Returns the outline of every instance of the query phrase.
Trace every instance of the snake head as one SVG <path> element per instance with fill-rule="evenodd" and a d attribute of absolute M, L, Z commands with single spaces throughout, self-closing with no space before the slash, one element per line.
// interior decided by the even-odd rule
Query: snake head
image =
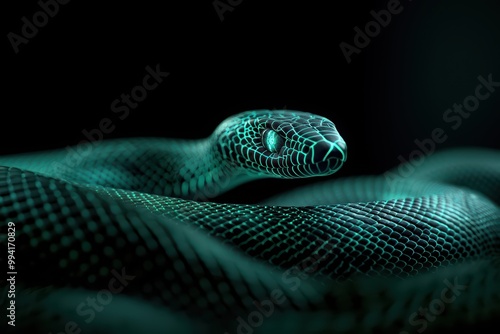
<path fill-rule="evenodd" d="M 218 126 L 213 135 L 217 149 L 223 160 L 227 161 L 230 165 L 254 176 L 262 176 L 284 178 L 297 178 L 330 175 L 339 170 L 347 158 L 347 146 L 331 121 L 324 117 L 309 113 L 289 110 L 255 110 L 242 113 L 229 117 Z"/>

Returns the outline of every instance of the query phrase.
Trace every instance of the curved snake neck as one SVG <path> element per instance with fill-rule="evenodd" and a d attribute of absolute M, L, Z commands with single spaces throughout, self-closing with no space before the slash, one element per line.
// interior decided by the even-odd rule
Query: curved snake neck
<path fill-rule="evenodd" d="M 327 175 L 335 173 L 343 164 L 347 157 L 346 144 L 331 121 L 320 116 L 298 111 L 281 111 L 257 110 L 238 114 L 228 118 L 219 125 L 212 135 L 206 138 L 194 140 L 151 138 L 140 138 L 133 140 L 110 140 L 92 147 L 71 149 L 64 157 L 60 151 L 40 153 L 34 161 L 32 154 L 4 161 L 6 165 L 22 168 L 78 183 L 98 185 L 188 199 L 205 200 L 215 197 L 245 182 L 260 178 L 297 178 Z M 274 134 L 273 148 L 269 147 L 269 133 Z M 279 148 L 275 145 L 280 140 Z"/>

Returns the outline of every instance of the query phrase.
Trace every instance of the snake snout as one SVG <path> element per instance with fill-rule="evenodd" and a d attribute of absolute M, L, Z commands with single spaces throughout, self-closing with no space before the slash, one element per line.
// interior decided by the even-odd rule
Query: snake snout
<path fill-rule="evenodd" d="M 336 159 L 344 162 L 347 157 L 347 147 L 346 143 L 342 140 L 338 140 L 334 142 L 326 141 L 322 141 L 315 144 L 312 148 L 309 153 L 313 163 L 317 163 L 325 161 L 332 159 Z"/>

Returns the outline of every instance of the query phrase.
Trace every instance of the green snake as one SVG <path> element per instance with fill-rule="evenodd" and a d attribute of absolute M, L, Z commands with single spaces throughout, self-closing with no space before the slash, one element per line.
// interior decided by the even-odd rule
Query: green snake
<path fill-rule="evenodd" d="M 453 149 L 422 158 L 413 174 L 399 177 L 397 168 L 380 176 L 360 176 L 319 182 L 270 198 L 261 204 L 219 203 L 212 198 L 244 183 L 261 178 L 304 178 L 330 175 L 339 170 L 347 159 L 347 146 L 332 121 L 318 115 L 292 110 L 255 110 L 237 114 L 224 120 L 209 137 L 196 140 L 156 138 L 129 138 L 82 144 L 72 149 L 0 157 L 0 235 L 2 270 L 6 267 L 8 227 L 15 223 L 16 328 L 1 322 L 6 328 L 33 333 L 342 333 L 362 332 L 401 333 L 441 332 L 453 328 L 477 329 L 495 322 L 500 314 L 500 153 L 489 149 Z M 0 280 L 2 310 L 9 305 L 7 281 Z"/>

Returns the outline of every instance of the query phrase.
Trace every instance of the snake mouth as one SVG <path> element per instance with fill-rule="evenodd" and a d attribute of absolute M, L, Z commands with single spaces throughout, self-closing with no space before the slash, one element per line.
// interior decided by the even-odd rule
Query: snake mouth
<path fill-rule="evenodd" d="M 315 175 L 319 174 L 323 175 L 328 174 L 326 175 L 332 174 L 339 170 L 340 168 L 343 164 L 343 160 L 336 158 L 331 158 L 324 161 L 317 163 L 309 165 L 308 167 L 311 172 L 311 174 Z"/>
<path fill-rule="evenodd" d="M 330 158 L 316 163 L 303 164 L 286 167 L 275 167 L 267 169 L 270 173 L 282 178 L 303 178 L 321 176 L 325 176 L 333 174 L 339 170 L 342 166 L 345 160 L 334 157 Z"/>

